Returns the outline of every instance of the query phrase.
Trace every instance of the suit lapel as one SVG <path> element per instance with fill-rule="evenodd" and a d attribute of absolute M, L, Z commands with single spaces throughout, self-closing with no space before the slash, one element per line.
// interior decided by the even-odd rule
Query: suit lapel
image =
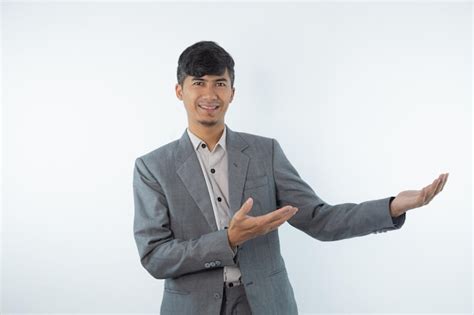
<path fill-rule="evenodd" d="M 175 162 L 177 173 L 189 193 L 198 206 L 212 230 L 216 231 L 217 227 L 213 210 L 209 194 L 200 163 L 186 130 L 178 142 L 178 149 L 175 155 Z M 242 152 L 248 145 L 238 133 L 234 132 L 227 127 L 226 134 L 226 144 L 228 164 L 229 197 L 231 216 L 242 206 L 243 190 L 247 173 L 250 158 Z"/>
<path fill-rule="evenodd" d="M 184 185 L 204 216 L 212 231 L 217 231 L 217 227 L 213 210 L 209 194 L 202 170 L 202 169 L 186 130 L 178 143 L 178 149 L 175 156 L 176 162 L 175 161 L 178 176 L 180 177 Z"/>
<path fill-rule="evenodd" d="M 227 140 L 228 169 L 229 195 L 231 215 L 240 209 L 243 201 L 243 191 L 245 182 L 247 175 L 248 166 L 250 158 L 242 152 L 248 145 L 238 133 L 234 132 L 227 127 Z"/>

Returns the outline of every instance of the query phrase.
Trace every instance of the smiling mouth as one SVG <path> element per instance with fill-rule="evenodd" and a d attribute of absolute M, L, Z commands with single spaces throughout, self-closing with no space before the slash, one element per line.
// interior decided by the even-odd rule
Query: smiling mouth
<path fill-rule="evenodd" d="M 221 106 L 212 106 L 198 105 L 200 108 L 205 110 L 209 112 L 211 112 L 219 108 Z"/>

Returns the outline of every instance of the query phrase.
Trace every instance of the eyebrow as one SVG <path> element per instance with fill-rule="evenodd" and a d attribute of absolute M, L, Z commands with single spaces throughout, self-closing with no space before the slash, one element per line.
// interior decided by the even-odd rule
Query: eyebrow
<path fill-rule="evenodd" d="M 206 81 L 206 82 L 210 80 L 207 80 L 200 77 L 193 77 L 192 80 L 195 81 Z M 225 78 L 219 78 L 215 80 L 211 80 L 211 81 L 218 82 L 222 82 L 222 81 L 226 82 L 229 81 Z"/>

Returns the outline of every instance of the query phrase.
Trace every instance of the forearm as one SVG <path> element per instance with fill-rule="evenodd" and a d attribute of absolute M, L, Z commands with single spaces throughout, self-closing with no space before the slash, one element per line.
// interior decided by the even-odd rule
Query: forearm
<path fill-rule="evenodd" d="M 400 217 L 402 215 L 406 212 L 392 204 L 392 201 L 396 198 L 391 196 L 389 204 L 390 213 L 391 217 L 395 219 L 396 218 Z"/>
<path fill-rule="evenodd" d="M 168 200 L 159 182 L 151 173 L 141 159 L 137 159 L 135 165 L 133 186 L 135 211 L 134 220 L 134 235 L 140 258 L 141 263 L 154 278 L 170 278 L 197 271 L 234 264 L 232 251 L 229 245 L 226 230 L 212 232 L 201 235 L 197 234 L 191 239 L 180 239 L 179 232 L 180 227 L 172 224 L 169 213 L 174 210 L 169 208 Z"/>
<path fill-rule="evenodd" d="M 332 241 L 367 235 L 373 233 L 379 233 L 400 228 L 403 225 L 405 216 L 393 220 L 389 213 L 389 198 L 382 199 L 363 202 L 359 204 L 349 203 L 334 205 L 329 205 L 324 203 L 314 206 L 309 205 L 303 208 L 288 222 L 313 237 L 319 240 L 326 241 Z"/>
<path fill-rule="evenodd" d="M 189 273 L 231 265 L 235 265 L 233 253 L 228 244 L 226 229 L 203 235 L 197 239 L 187 240 L 170 239 L 155 244 L 150 238 L 147 246 L 143 246 L 140 251 L 141 262 L 145 269 L 154 277 L 158 279 L 173 278 Z M 143 241 L 138 237 L 137 244 Z"/>
<path fill-rule="evenodd" d="M 405 216 L 394 219 L 391 217 L 389 205 L 390 198 L 386 198 L 358 203 L 347 203 L 335 205 L 330 205 L 323 201 L 299 175 L 296 170 L 287 159 L 278 143 L 274 140 L 273 165 L 273 171 L 278 202 L 277 206 L 291 205 L 296 207 L 300 210 L 288 222 L 316 239 L 330 241 L 381 232 L 399 228 L 403 225 Z"/>

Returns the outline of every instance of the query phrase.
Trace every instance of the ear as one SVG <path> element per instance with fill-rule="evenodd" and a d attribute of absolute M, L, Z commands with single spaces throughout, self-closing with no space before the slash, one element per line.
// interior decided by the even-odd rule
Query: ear
<path fill-rule="evenodd" d="M 182 87 L 178 82 L 175 87 L 175 89 L 176 95 L 179 100 L 183 100 L 182 91 Z"/>
<path fill-rule="evenodd" d="M 232 92 L 231 96 L 230 101 L 229 103 L 233 101 L 234 96 L 235 92 L 235 87 L 232 87 Z"/>

